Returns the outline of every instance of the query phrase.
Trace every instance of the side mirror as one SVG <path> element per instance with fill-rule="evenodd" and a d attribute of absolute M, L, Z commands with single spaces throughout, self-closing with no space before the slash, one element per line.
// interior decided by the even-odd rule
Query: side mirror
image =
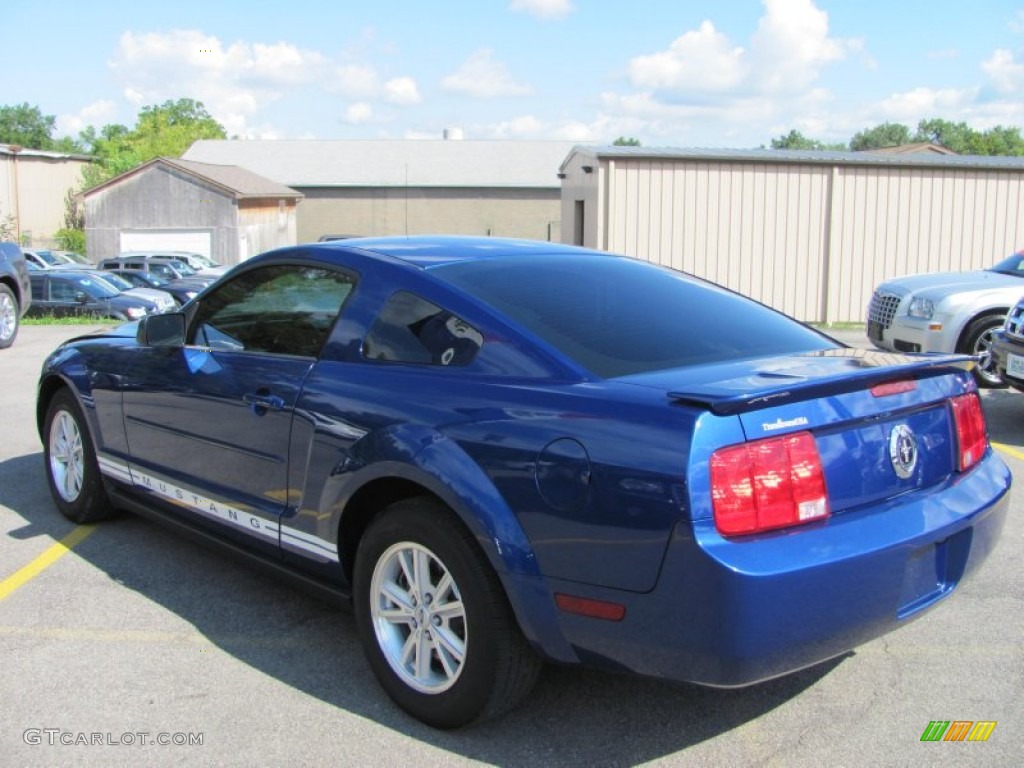
<path fill-rule="evenodd" d="M 136 337 L 139 344 L 152 347 L 183 347 L 185 343 L 186 322 L 184 314 L 175 312 L 144 316 L 139 322 Z"/>
<path fill-rule="evenodd" d="M 75 301 L 80 304 L 84 305 L 90 303 L 90 298 L 88 294 L 82 291 L 75 292 Z"/>

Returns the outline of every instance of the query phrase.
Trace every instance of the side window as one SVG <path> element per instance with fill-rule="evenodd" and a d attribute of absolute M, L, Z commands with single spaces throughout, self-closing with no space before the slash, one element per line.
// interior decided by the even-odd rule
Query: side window
<path fill-rule="evenodd" d="M 409 292 L 398 291 L 389 298 L 368 333 L 363 345 L 363 354 L 366 359 L 397 362 L 442 365 L 465 365 L 471 362 L 483 344 L 481 333 L 453 314 Z"/>
<path fill-rule="evenodd" d="M 318 355 L 344 302 L 354 288 L 354 279 L 349 275 L 331 270 L 301 265 L 275 265 L 243 273 L 220 287 L 200 303 L 193 327 L 192 343 L 216 349 L 314 357 Z"/>
<path fill-rule="evenodd" d="M 78 290 L 75 285 L 67 281 L 58 279 L 50 280 L 50 299 L 54 301 L 71 302 L 75 302 Z"/>

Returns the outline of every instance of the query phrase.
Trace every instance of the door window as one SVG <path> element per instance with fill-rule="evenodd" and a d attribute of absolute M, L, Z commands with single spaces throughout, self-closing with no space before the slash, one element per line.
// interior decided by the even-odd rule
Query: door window
<path fill-rule="evenodd" d="M 300 265 L 276 265 L 244 272 L 203 298 L 193 325 L 193 343 L 214 349 L 312 357 L 317 357 L 342 307 L 354 286 L 354 280 L 350 275 L 329 269 Z"/>

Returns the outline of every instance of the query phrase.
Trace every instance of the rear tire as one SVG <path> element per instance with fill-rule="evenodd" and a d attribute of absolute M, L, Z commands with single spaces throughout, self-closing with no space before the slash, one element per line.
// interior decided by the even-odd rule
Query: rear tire
<path fill-rule="evenodd" d="M 1003 388 L 1008 385 L 999 374 L 991 348 L 993 339 L 992 335 L 994 331 L 1002 326 L 1006 316 L 989 314 L 979 317 L 972 321 L 967 327 L 962 337 L 963 341 L 958 351 L 968 354 L 980 356 L 981 360 L 973 371 L 976 382 L 980 388 Z"/>
<path fill-rule="evenodd" d="M 69 389 L 61 389 L 53 397 L 48 407 L 44 425 L 44 459 L 49 488 L 55 504 L 63 515 L 75 523 L 91 523 L 110 517 L 113 512 L 100 475 L 94 449 L 82 410 Z"/>
<path fill-rule="evenodd" d="M 19 303 L 12 290 L 6 285 L 0 283 L 0 349 L 5 349 L 11 346 L 15 340 L 20 326 L 20 308 Z"/>
<path fill-rule="evenodd" d="M 495 717 L 513 708 L 530 692 L 543 664 L 520 632 L 497 576 L 467 529 L 451 510 L 434 500 L 417 498 L 400 501 L 387 508 L 373 521 L 360 542 L 354 571 L 354 610 L 360 637 L 372 670 L 389 696 L 406 712 L 433 727 L 448 729 Z"/>

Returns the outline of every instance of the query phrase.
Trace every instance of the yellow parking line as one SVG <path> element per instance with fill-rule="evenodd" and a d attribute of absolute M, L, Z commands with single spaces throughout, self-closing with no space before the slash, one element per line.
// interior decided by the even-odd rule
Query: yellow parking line
<path fill-rule="evenodd" d="M 1005 453 L 1018 459 L 1024 460 L 1024 451 L 1000 443 L 992 442 L 992 446 L 1001 452 Z"/>
<path fill-rule="evenodd" d="M 10 595 L 10 594 L 56 562 L 78 544 L 94 532 L 96 525 L 83 525 L 76 528 L 61 540 L 50 547 L 32 561 L 7 578 L 0 582 L 0 602 Z"/>

